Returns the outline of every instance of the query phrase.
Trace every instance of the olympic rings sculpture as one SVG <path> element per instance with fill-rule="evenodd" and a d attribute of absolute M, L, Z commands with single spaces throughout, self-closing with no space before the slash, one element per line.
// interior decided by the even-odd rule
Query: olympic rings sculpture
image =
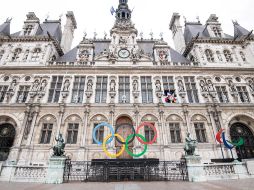
<path fill-rule="evenodd" d="M 102 122 L 95 127 L 92 134 L 94 142 L 95 142 L 99 145 L 102 145 L 103 150 L 106 155 L 111 158 L 115 158 L 120 156 L 124 153 L 124 149 L 130 156 L 135 157 L 139 157 L 145 154 L 147 150 L 148 145 L 150 145 L 156 142 L 158 134 L 157 131 L 156 127 L 152 124 L 148 122 L 144 122 L 139 125 L 136 130 L 136 132 L 133 126 L 129 124 L 125 124 L 123 125 L 128 125 L 131 129 L 132 130 L 132 134 L 128 135 L 128 136 L 125 141 L 122 136 L 117 133 L 119 129 L 122 125 L 117 125 L 116 128 L 115 132 L 113 128 L 109 123 L 103 122 Z M 129 149 L 129 144 L 133 142 L 135 138 L 136 137 L 138 138 L 137 139 L 140 143 L 144 145 L 144 150 L 140 153 L 136 154 L 132 153 Z M 115 137 L 118 142 L 122 145 L 120 150 L 119 152 L 115 154 L 111 154 L 107 149 L 106 145 L 110 143 L 114 138 Z M 99 128 L 104 126 L 108 127 L 111 133 L 101 142 L 96 138 L 96 133 Z M 148 142 L 146 138 L 140 134 L 139 133 L 140 129 L 145 126 L 149 126 L 148 127 L 154 130 L 154 136 L 152 140 Z"/>
<path fill-rule="evenodd" d="M 220 144 L 224 143 L 225 147 L 231 150 L 232 149 L 235 147 L 239 147 L 243 145 L 244 144 L 244 140 L 241 136 L 238 142 L 232 142 L 228 140 L 226 140 L 225 134 L 224 130 L 226 129 L 220 129 L 216 135 L 216 139 L 218 143 L 219 142 Z"/>

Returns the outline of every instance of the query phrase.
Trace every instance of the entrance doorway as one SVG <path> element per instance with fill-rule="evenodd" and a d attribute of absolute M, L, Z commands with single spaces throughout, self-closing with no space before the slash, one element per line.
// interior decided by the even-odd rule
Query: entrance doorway
<path fill-rule="evenodd" d="M 237 146 L 236 151 L 237 152 L 238 158 L 245 159 L 254 158 L 254 136 L 249 127 L 242 123 L 238 122 L 232 125 L 230 129 L 230 134 L 232 141 L 238 141 L 241 136 L 244 140 L 244 145 L 238 148 Z"/>
<path fill-rule="evenodd" d="M 123 117 L 118 118 L 116 122 L 116 132 L 125 139 L 131 134 L 133 134 L 132 130 L 133 126 L 132 120 L 129 117 L 125 116 L 121 116 Z M 117 158 L 120 159 L 132 159 L 133 157 L 129 155 L 125 150 L 122 155 Z M 122 144 L 116 140 L 115 141 L 115 146 L 118 154 L 119 150 L 120 151 Z M 129 151 L 132 152 L 133 152 L 133 148 L 134 144 L 132 141 L 129 145 Z"/>
<path fill-rule="evenodd" d="M 7 123 L 5 124 L 1 124 L 0 127 L 0 161 L 4 161 L 8 159 L 8 154 L 9 156 L 10 149 L 13 145 L 14 140 L 15 136 L 15 127 L 14 129 L 13 125 Z"/>

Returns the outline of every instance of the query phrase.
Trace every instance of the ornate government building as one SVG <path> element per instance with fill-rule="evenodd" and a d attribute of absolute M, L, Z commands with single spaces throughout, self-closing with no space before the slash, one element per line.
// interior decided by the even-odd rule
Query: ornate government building
<path fill-rule="evenodd" d="M 184 28 L 180 23 L 180 14 L 174 13 L 169 21 L 169 28 L 172 32 L 175 48 L 170 47 L 161 34 L 160 39 L 154 39 L 152 34 L 150 39 L 145 39 L 134 26 L 127 0 L 119 0 L 119 5 L 115 12 L 115 23 L 110 32 L 110 38 L 106 34 L 102 40 L 95 37 L 90 40 L 85 34 L 81 42 L 72 49 L 72 42 L 77 25 L 73 11 L 66 13 L 66 23 L 62 31 L 61 20 L 44 20 L 42 23 L 33 11 L 28 13 L 22 29 L 14 34 L 10 33 L 10 19 L 0 25 L 0 163 L 14 163 L 18 165 L 47 165 L 49 157 L 53 154 L 52 147 L 56 144 L 55 136 L 61 132 L 66 143 L 65 154 L 73 160 L 82 161 L 88 161 L 95 158 L 103 159 L 107 158 L 101 147 L 96 144 L 92 137 L 92 133 L 95 126 L 103 122 L 111 124 L 113 128 L 120 127 L 119 132 L 125 139 L 131 132 L 130 124 L 136 129 L 142 122 L 148 122 L 155 126 L 158 132 L 158 137 L 155 143 L 148 146 L 148 151 L 142 158 L 158 158 L 163 161 L 179 160 L 184 153 L 183 148 L 187 132 L 198 141 L 197 153 L 202 157 L 203 161 L 209 162 L 211 158 L 222 158 L 221 149 L 215 138 L 216 132 L 223 127 L 229 140 L 236 140 L 240 137 L 244 138 L 245 144 L 241 148 L 233 149 L 233 157 L 245 159 L 254 158 L 254 37 L 251 31 L 246 29 L 236 22 L 233 23 L 234 29 L 233 36 L 224 33 L 217 15 L 211 14 L 205 23 L 185 21 Z M 144 146 L 135 139 L 129 146 L 129 150 L 134 153 L 142 152 Z M 97 139 L 101 141 L 111 132 L 108 127 L 100 127 L 96 133 Z M 140 131 L 149 141 L 154 137 L 155 133 L 152 128 L 145 126 Z M 117 153 L 122 145 L 113 140 L 107 148 L 110 153 Z M 225 158 L 232 158 L 229 150 L 222 148 Z M 133 158 L 125 153 L 118 158 Z"/>

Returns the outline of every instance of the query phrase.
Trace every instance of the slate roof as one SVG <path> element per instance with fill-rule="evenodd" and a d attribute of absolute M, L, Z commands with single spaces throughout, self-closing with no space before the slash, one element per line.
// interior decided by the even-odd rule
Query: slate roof
<path fill-rule="evenodd" d="M 201 23 L 197 22 L 187 22 L 185 25 L 184 35 L 185 43 L 188 44 L 191 40 L 191 39 L 196 37 L 197 35 L 198 34 L 199 34 L 199 38 L 212 38 L 209 34 L 206 28 L 206 25 L 202 25 Z M 233 39 L 233 36 L 229 35 L 225 33 L 224 34 L 225 38 L 229 39 Z"/>
<path fill-rule="evenodd" d="M 234 36 L 235 38 L 243 36 L 246 36 L 251 32 L 241 26 L 236 22 L 232 23 L 234 24 Z"/>
<path fill-rule="evenodd" d="M 155 41 L 151 40 L 138 40 L 137 42 L 139 47 L 144 50 L 144 53 L 147 54 L 153 55 L 153 48 Z M 78 50 L 78 46 L 75 47 L 64 55 L 59 58 L 58 58 L 57 62 L 75 62 Z M 108 51 L 110 43 L 110 40 L 98 40 L 100 41 L 94 40 L 96 41 L 93 41 L 95 48 L 95 55 L 97 55 L 99 54 L 106 49 Z M 190 61 L 183 56 L 172 48 L 170 48 L 170 54 L 172 63 L 173 62 L 180 62 L 189 63 Z"/>
<path fill-rule="evenodd" d="M 6 22 L 1 25 L 0 26 L 0 35 L 10 35 L 10 22 Z"/>

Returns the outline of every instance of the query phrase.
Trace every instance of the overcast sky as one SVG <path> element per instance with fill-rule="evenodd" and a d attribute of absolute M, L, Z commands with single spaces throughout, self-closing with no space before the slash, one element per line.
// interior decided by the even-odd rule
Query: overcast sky
<path fill-rule="evenodd" d="M 170 46 L 174 47 L 169 29 L 169 23 L 173 12 L 178 12 L 182 17 L 182 24 L 184 24 L 183 16 L 187 17 L 187 21 L 195 21 L 197 16 L 199 16 L 202 23 L 205 23 L 210 14 L 217 14 L 222 25 L 224 32 L 233 35 L 233 29 L 232 20 L 236 20 L 244 27 L 249 30 L 254 29 L 254 13 L 253 9 L 254 5 L 254 0 L 178 0 L 174 1 L 170 0 L 129 0 L 129 5 L 130 9 L 134 8 L 132 16 L 132 20 L 139 32 L 143 32 L 145 38 L 149 38 L 149 34 L 152 30 L 154 34 L 154 38 L 159 38 L 159 33 L 164 32 L 164 39 L 168 42 Z M 0 9 L 0 22 L 3 23 L 7 17 L 13 17 L 11 28 L 12 33 L 16 32 L 22 29 L 23 23 L 26 17 L 27 12 L 33 11 L 40 18 L 41 22 L 45 19 L 47 14 L 49 14 L 49 19 L 58 19 L 59 15 L 63 14 L 62 21 L 62 27 L 65 23 L 65 13 L 70 10 L 74 12 L 77 22 L 78 27 L 75 33 L 75 38 L 72 45 L 75 46 L 81 41 L 84 31 L 88 32 L 88 37 L 92 38 L 95 30 L 98 34 L 98 38 L 102 38 L 105 30 L 108 34 L 113 25 L 115 18 L 110 13 L 111 6 L 117 7 L 119 0 L 6 0 L 1 2 Z"/>

